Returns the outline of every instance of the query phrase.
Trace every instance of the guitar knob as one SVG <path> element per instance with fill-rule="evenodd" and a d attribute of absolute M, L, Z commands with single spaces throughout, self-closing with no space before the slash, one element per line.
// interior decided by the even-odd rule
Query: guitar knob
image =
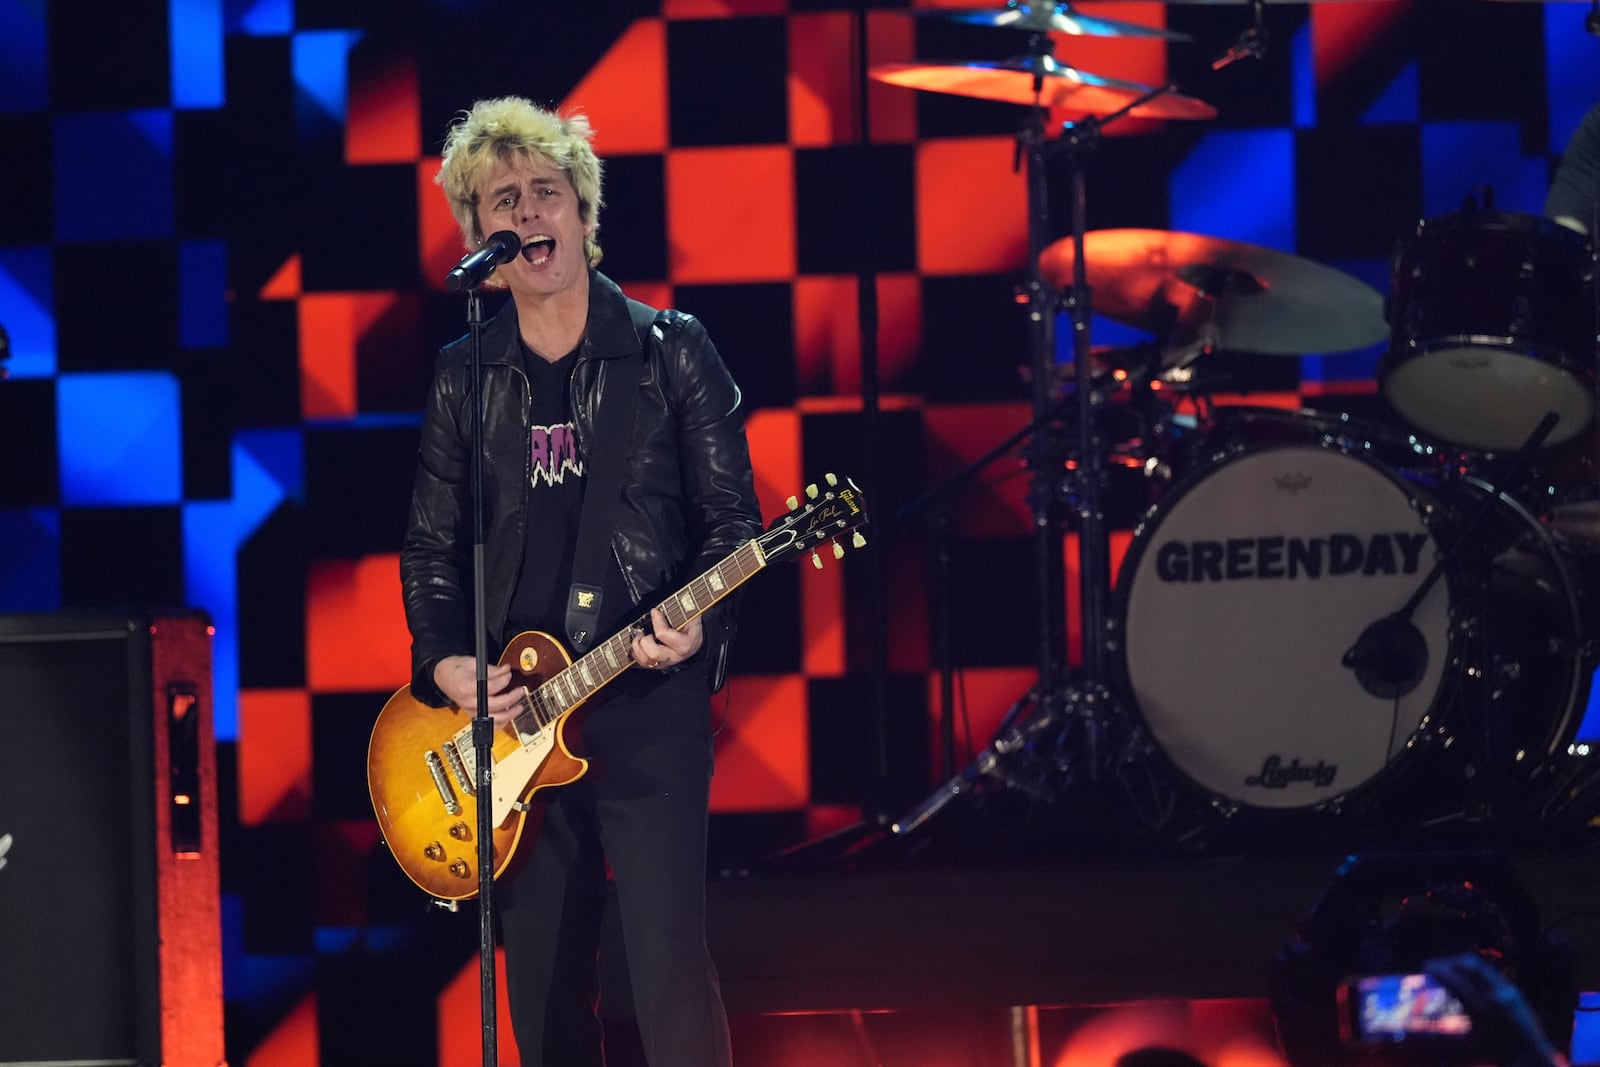
<path fill-rule="evenodd" d="M 469 877 L 471 872 L 469 866 L 464 860 L 457 859 L 452 861 L 448 868 L 449 872 L 456 877 L 465 879 Z"/>
<path fill-rule="evenodd" d="M 449 832 L 451 837 L 460 841 L 466 841 L 470 839 L 471 835 L 469 827 L 463 822 L 458 822 L 451 827 Z"/>
<path fill-rule="evenodd" d="M 428 844 L 424 849 L 424 853 L 427 858 L 434 861 L 442 860 L 445 854 L 442 846 L 439 842 L 435 841 Z"/>

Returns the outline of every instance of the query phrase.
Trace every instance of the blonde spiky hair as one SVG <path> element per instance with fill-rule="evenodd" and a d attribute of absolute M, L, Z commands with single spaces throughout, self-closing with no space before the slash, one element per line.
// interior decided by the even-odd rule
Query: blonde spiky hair
<path fill-rule="evenodd" d="M 557 114 L 518 96 L 480 100 L 453 121 L 445 139 L 442 166 L 435 180 L 446 194 L 468 250 L 477 248 L 485 238 L 477 219 L 478 186 L 496 161 L 509 157 L 540 158 L 567 174 L 579 199 L 579 218 L 589 227 L 584 246 L 589 265 L 599 263 L 602 251 L 597 241 L 602 195 L 602 164 L 592 148 L 593 132 L 588 118 L 581 113 Z"/>

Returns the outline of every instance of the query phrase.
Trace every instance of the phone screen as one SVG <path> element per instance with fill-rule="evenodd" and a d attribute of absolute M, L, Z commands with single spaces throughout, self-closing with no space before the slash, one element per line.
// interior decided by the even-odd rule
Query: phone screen
<path fill-rule="evenodd" d="M 1424 973 L 1364 976 L 1351 980 L 1341 991 L 1341 998 L 1347 1001 L 1348 1036 L 1361 1043 L 1394 1042 L 1427 1037 L 1441 1038 L 1458 1037 L 1471 1032 L 1471 1020 L 1458 999 Z"/>

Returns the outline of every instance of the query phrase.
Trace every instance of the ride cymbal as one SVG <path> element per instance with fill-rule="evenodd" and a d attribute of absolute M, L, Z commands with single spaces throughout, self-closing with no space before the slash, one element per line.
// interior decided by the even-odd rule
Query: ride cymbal
<path fill-rule="evenodd" d="M 1279 355 L 1340 352 L 1374 344 L 1388 336 L 1381 293 L 1343 272 L 1296 256 L 1255 245 L 1203 235 L 1156 230 L 1114 229 L 1086 233 L 1085 254 L 1092 309 L 1115 321 L 1148 331 L 1174 344 L 1203 340 L 1208 346 L 1231 351 Z M 1059 290 L 1071 288 L 1076 256 L 1071 238 L 1052 243 L 1040 254 L 1041 275 Z"/>
<path fill-rule="evenodd" d="M 1069 2 L 1033 4 L 1010 0 L 1000 8 L 934 8 L 915 11 L 917 16 L 987 26 L 1079 36 L 1154 38 L 1184 42 L 1192 40 L 1187 34 L 1155 27 L 1091 16 L 1078 11 Z"/>
<path fill-rule="evenodd" d="M 1001 61 L 961 63 L 890 63 L 871 67 L 870 77 L 886 83 L 935 92 L 1087 114 L 1109 114 L 1151 93 L 1150 86 L 1096 75 L 1066 65 L 1047 55 L 1024 55 Z M 1218 114 L 1213 106 L 1196 98 L 1171 93 L 1156 97 L 1132 110 L 1129 115 L 1140 118 L 1209 119 Z"/>

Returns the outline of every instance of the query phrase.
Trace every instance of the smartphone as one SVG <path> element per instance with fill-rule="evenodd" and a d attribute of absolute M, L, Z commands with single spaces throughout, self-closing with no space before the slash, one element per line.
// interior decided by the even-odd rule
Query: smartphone
<path fill-rule="evenodd" d="M 1458 998 L 1425 973 L 1360 975 L 1346 979 L 1338 988 L 1341 1039 L 1353 1048 L 1409 1041 L 1446 1041 L 1470 1035 L 1473 1023 Z"/>

